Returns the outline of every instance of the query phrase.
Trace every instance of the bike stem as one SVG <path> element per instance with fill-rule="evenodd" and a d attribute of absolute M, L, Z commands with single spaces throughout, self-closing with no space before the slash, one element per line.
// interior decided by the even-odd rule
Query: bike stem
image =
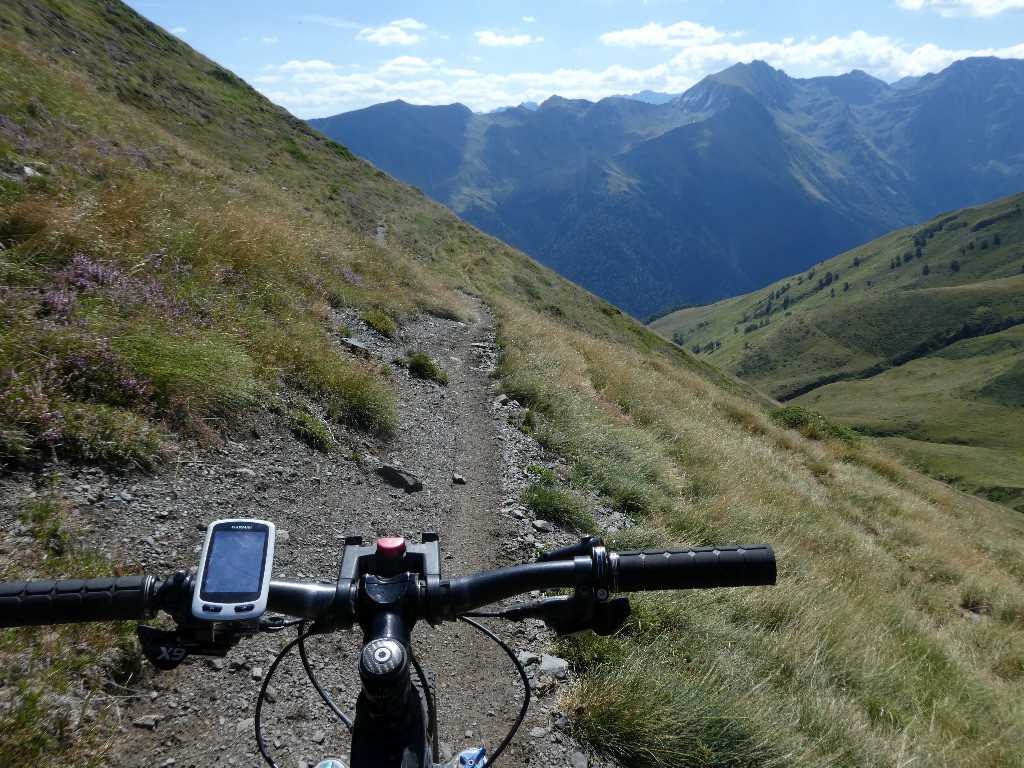
<path fill-rule="evenodd" d="M 359 666 L 362 690 L 357 699 L 352 745 L 353 768 L 375 765 L 384 768 L 422 768 L 429 756 L 421 696 L 411 682 L 410 632 L 415 623 L 419 596 L 418 575 L 405 572 L 391 577 L 365 576 L 358 611 L 364 634 Z"/>

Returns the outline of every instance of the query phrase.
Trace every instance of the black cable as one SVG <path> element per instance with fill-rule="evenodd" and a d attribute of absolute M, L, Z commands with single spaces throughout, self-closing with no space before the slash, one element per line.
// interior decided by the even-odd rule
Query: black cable
<path fill-rule="evenodd" d="M 299 634 L 297 638 L 289 643 L 280 651 L 268 670 L 257 699 L 255 713 L 255 735 L 260 754 L 271 768 L 279 768 L 270 755 L 262 738 L 261 716 L 263 704 L 270 681 L 280 663 L 289 652 L 309 635 L 311 630 L 307 631 L 303 634 L 301 621 L 299 627 Z"/>
<path fill-rule="evenodd" d="M 272 623 L 261 624 L 259 628 L 261 632 L 274 633 L 302 624 L 305 620 L 301 619 L 296 619 L 292 620 Z"/>
<path fill-rule="evenodd" d="M 457 618 L 473 627 L 491 639 L 503 649 L 513 662 L 522 680 L 524 688 L 524 700 L 519 714 L 505 738 L 495 750 L 493 754 L 488 757 L 488 765 L 493 765 L 497 758 L 508 745 L 521 725 L 526 715 L 530 700 L 529 681 L 524 667 L 512 649 L 500 638 L 490 630 L 465 615 L 459 615 Z"/>
<path fill-rule="evenodd" d="M 435 691 L 431 689 L 426 675 L 417 658 L 410 647 L 409 652 L 413 666 L 420 680 L 427 706 L 428 724 L 428 733 L 430 735 L 432 754 L 437 755 L 439 750 L 438 731 L 438 727 L 436 713 L 436 708 Z"/>
<path fill-rule="evenodd" d="M 298 644 L 301 661 L 309 679 L 313 686 L 325 703 L 346 726 L 351 733 L 353 726 L 353 720 L 341 710 L 333 701 L 328 693 L 319 682 L 309 662 L 305 649 L 305 636 L 299 638 Z"/>

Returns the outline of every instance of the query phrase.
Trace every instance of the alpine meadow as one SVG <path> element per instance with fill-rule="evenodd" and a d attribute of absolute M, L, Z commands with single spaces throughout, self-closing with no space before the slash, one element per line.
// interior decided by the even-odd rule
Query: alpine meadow
<path fill-rule="evenodd" d="M 1003 322 L 1020 315 L 1021 275 L 1000 272 L 1003 257 L 1021 235 L 1019 197 L 893 235 L 772 288 L 770 325 L 744 334 L 770 289 L 708 323 L 708 338 L 689 333 L 690 317 L 662 332 L 683 334 L 681 347 L 397 181 L 264 99 L 241 80 L 115 0 L 6 0 L 0 11 L 0 478 L 5 488 L 30 477 L 37 489 L 16 502 L 17 532 L 1 534 L 0 581 L 133 573 L 139 550 L 99 551 L 75 526 L 89 509 L 49 491 L 58 474 L 96 465 L 135 477 L 181 473 L 185 458 L 220 449 L 251 414 L 273 410 L 286 415 L 332 466 L 355 463 L 364 440 L 387 446 L 409 405 L 396 395 L 396 367 L 370 363 L 333 344 L 329 317 L 343 308 L 383 337 L 395 337 L 422 316 L 469 322 L 481 301 L 493 318 L 500 352 L 493 384 L 529 410 L 520 426 L 567 469 L 552 480 L 569 512 L 564 527 L 584 527 L 598 505 L 626 515 L 635 523 L 607 537 L 611 549 L 770 542 L 780 561 L 777 587 L 642 594 L 622 632 L 604 639 L 589 634 L 557 641 L 576 681 L 560 704 L 575 736 L 605 762 L 625 766 L 878 766 L 1019 767 L 1024 748 L 1024 522 L 1018 513 L 918 472 L 876 438 L 850 430 L 833 410 L 831 388 L 863 385 L 850 379 L 806 390 L 824 377 L 780 346 L 805 332 L 776 313 L 789 295 L 795 325 L 802 293 L 829 271 L 840 275 L 813 297 L 822 312 L 847 301 L 846 317 L 877 317 L 857 333 L 882 333 L 872 295 L 898 280 L 909 313 L 922 293 L 948 297 L 953 326 L 937 321 L 924 337 L 866 340 L 829 371 L 855 373 L 915 350 L 936 333 L 955 333 L 969 316 L 991 324 L 992 335 L 963 337 L 887 371 L 886 391 L 913 390 L 924 407 L 951 407 L 911 379 L 955 372 L 969 345 L 983 344 L 994 371 L 957 423 L 970 423 L 989 404 L 1019 399 L 1020 367 L 996 373 L 998 357 L 1021 341 Z M 0 765 L 102 765 L 131 746 L 133 729 L 110 717 L 79 718 L 78 693 L 136 695 L 141 655 L 130 628 L 82 625 L 0 631 Z M 896 420 L 895 405 L 863 392 L 878 406 L 877 421 Z M 794 406 L 772 399 L 805 390 Z M 760 359 L 790 361 L 782 374 Z M 971 284 L 950 277 L 954 260 Z M 745 341 L 765 356 L 746 358 Z M 690 351 L 719 339 L 712 353 Z M 920 258 L 913 239 L 926 229 Z"/>
<path fill-rule="evenodd" d="M 751 294 L 710 305 L 670 313 L 653 321 L 652 327 L 769 394 L 794 405 L 822 411 L 886 445 L 916 467 L 976 494 L 1024 512 L 1024 403 L 1022 396 L 1024 305 L 1024 195 L 1019 194 L 983 206 L 951 212 L 920 225 L 895 232 Z"/>

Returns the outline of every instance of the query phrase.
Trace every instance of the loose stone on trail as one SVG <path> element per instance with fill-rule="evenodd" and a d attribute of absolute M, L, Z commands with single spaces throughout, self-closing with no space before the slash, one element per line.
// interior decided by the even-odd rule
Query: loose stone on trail
<path fill-rule="evenodd" d="M 394 465 L 386 464 L 375 471 L 387 482 L 394 487 L 404 490 L 406 493 L 410 493 L 423 490 L 423 485 L 421 480 L 411 473 Z"/>

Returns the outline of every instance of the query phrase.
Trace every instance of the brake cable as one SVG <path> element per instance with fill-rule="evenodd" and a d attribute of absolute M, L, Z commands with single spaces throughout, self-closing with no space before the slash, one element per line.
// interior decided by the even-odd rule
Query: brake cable
<path fill-rule="evenodd" d="M 304 622 L 299 622 L 298 627 L 298 636 L 282 648 L 273 661 L 265 677 L 257 698 L 254 719 L 256 741 L 261 755 L 271 768 L 279 768 L 270 755 L 262 736 L 261 716 L 263 703 L 266 699 L 266 695 L 269 684 L 277 668 L 286 655 L 312 633 L 312 628 L 304 631 L 303 626 Z"/>
<path fill-rule="evenodd" d="M 488 765 L 492 765 L 503 751 L 509 744 L 525 718 L 530 700 L 529 681 L 524 667 L 508 644 L 490 630 L 466 615 L 458 615 L 457 618 L 471 626 L 492 640 L 502 648 L 512 661 L 522 680 L 524 693 L 524 700 L 520 712 L 505 738 L 488 758 Z"/>
<path fill-rule="evenodd" d="M 325 703 L 346 726 L 351 733 L 354 724 L 352 719 L 341 710 L 333 701 L 330 696 L 320 683 L 315 674 L 310 664 L 306 653 L 304 640 L 308 634 L 299 638 L 298 646 L 301 661 L 309 679 L 314 688 L 321 697 Z"/>

